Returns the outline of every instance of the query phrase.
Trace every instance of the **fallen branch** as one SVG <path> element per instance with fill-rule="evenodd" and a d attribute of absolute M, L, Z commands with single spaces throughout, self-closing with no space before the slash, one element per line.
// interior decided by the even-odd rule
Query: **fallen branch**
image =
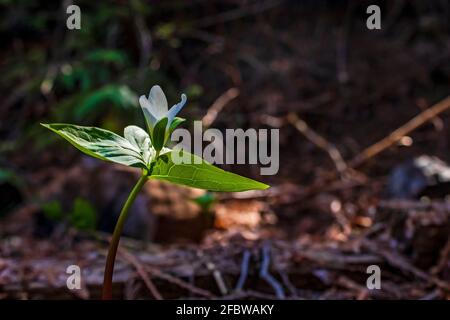
<path fill-rule="evenodd" d="M 163 272 L 155 268 L 150 266 L 146 266 L 146 270 L 152 274 L 155 277 L 165 280 L 170 283 L 174 284 L 189 291 L 194 294 L 196 294 L 202 297 L 210 299 L 214 299 L 215 297 L 212 293 L 204 289 L 199 288 L 192 285 L 176 277 Z"/>
<path fill-rule="evenodd" d="M 262 278 L 274 289 L 277 298 L 280 299 L 285 299 L 285 294 L 283 289 L 280 283 L 269 273 L 270 257 L 270 247 L 268 243 L 265 243 L 262 249 L 262 263 L 259 275 Z"/>
<path fill-rule="evenodd" d="M 399 269 L 412 274 L 416 277 L 420 279 L 424 280 L 435 285 L 441 289 L 448 291 L 450 291 L 450 285 L 444 281 L 434 276 L 432 276 L 411 264 L 407 259 L 397 252 L 393 252 L 392 250 L 387 250 L 382 248 L 376 243 L 368 239 L 363 239 L 362 243 L 364 247 L 372 252 L 381 256 L 385 259 L 387 263 Z"/>
<path fill-rule="evenodd" d="M 119 248 L 119 253 L 121 257 L 131 264 L 132 264 L 138 274 L 142 279 L 147 288 L 157 301 L 158 300 L 163 300 L 163 298 L 154 284 L 148 276 L 148 275 L 143 265 L 139 262 L 137 258 L 136 258 L 125 249 L 123 248 Z"/>
<path fill-rule="evenodd" d="M 202 122 L 204 127 L 207 128 L 211 126 L 217 117 L 218 115 L 227 104 L 234 99 L 239 96 L 239 90 L 236 88 L 230 88 L 215 100 L 214 102 L 208 110 L 205 116 L 203 117 Z"/>
<path fill-rule="evenodd" d="M 334 163 L 337 170 L 341 175 L 346 171 L 348 167 L 341 154 L 334 144 L 331 143 L 308 126 L 306 122 L 298 117 L 295 113 L 288 113 L 287 120 L 300 132 L 309 140 L 322 150 L 326 151 Z"/>
<path fill-rule="evenodd" d="M 422 112 L 384 138 L 369 147 L 353 158 L 353 159 L 350 163 L 350 167 L 355 168 L 361 165 L 376 155 L 393 145 L 405 136 L 425 123 L 435 118 L 439 114 L 449 109 L 450 109 L 450 95 L 448 97 Z"/>
<path fill-rule="evenodd" d="M 243 257 L 241 267 L 241 272 L 237 283 L 235 289 L 235 291 L 239 291 L 243 289 L 245 282 L 248 276 L 248 272 L 250 259 L 251 255 L 250 251 L 246 250 L 243 253 Z"/>
<path fill-rule="evenodd" d="M 214 280 L 215 280 L 218 288 L 222 295 L 224 295 L 228 294 L 228 289 L 226 285 L 221 272 L 216 268 L 215 264 L 211 262 L 207 262 L 206 265 L 207 269 L 212 272 Z"/>

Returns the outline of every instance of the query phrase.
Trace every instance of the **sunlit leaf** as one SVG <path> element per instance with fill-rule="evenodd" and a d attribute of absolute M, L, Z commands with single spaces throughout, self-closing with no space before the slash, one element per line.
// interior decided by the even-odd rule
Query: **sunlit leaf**
<path fill-rule="evenodd" d="M 145 164 L 149 164 L 155 155 L 155 149 L 152 147 L 150 138 L 148 133 L 141 128 L 136 126 L 127 126 L 124 130 L 124 137 L 135 147 L 140 150 L 143 159 Z"/>
<path fill-rule="evenodd" d="M 146 168 L 146 163 L 143 158 L 140 150 L 128 140 L 110 131 L 94 127 L 86 127 L 67 124 L 41 124 L 45 127 L 53 131 L 65 139 L 78 149 L 86 154 L 99 159 L 134 167 Z"/>
<path fill-rule="evenodd" d="M 166 142 L 167 142 L 174 130 L 181 124 L 186 121 L 186 119 L 178 117 L 175 117 L 172 121 L 169 128 L 166 132 L 166 134 L 165 138 Z"/>
<path fill-rule="evenodd" d="M 260 190 L 267 189 L 269 186 L 260 182 L 232 173 L 223 170 L 211 164 L 196 156 L 183 151 L 176 150 L 165 154 L 159 157 L 155 165 L 151 174 L 151 178 L 165 180 L 174 183 L 196 188 L 204 189 L 213 191 L 236 192 L 250 190 Z M 173 161 L 173 156 L 185 157 L 190 160 L 188 164 L 178 164 Z"/>

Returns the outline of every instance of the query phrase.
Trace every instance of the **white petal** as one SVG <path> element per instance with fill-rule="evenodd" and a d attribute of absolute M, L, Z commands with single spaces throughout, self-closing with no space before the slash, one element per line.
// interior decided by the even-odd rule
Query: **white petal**
<path fill-rule="evenodd" d="M 148 126 L 150 130 L 152 130 L 157 121 L 156 117 L 153 115 L 151 106 L 149 102 L 145 96 L 141 96 L 139 99 L 139 102 L 145 117 L 147 125 Z"/>
<path fill-rule="evenodd" d="M 182 100 L 177 104 L 172 107 L 168 112 L 168 116 L 167 114 L 168 120 L 169 127 L 172 121 L 179 112 L 184 106 L 187 100 L 187 98 L 185 94 L 182 94 L 181 97 Z"/>
<path fill-rule="evenodd" d="M 150 111 L 151 107 L 151 106 L 149 102 L 145 96 L 143 94 L 139 99 L 139 103 L 142 109 L 149 109 Z"/>
<path fill-rule="evenodd" d="M 166 116 L 166 115 L 168 111 L 168 105 L 166 97 L 160 86 L 156 85 L 151 88 L 149 95 L 148 100 L 151 106 L 151 112 L 158 120 Z"/>

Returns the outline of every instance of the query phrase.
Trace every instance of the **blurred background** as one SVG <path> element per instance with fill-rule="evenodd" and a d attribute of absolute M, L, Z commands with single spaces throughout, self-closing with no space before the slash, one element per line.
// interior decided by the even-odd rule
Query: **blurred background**
<path fill-rule="evenodd" d="M 178 298 L 182 297 L 277 298 L 445 299 L 449 297 L 450 166 L 450 118 L 447 110 L 450 106 L 450 3 L 446 1 L 376 1 L 381 9 L 381 30 L 368 30 L 366 9 L 373 1 L 196 0 L 192 1 L 22 1 L 0 0 L 0 298 L 98 298 L 107 243 L 121 207 L 139 174 L 129 169 L 88 158 L 40 126 L 41 122 L 63 122 L 102 127 L 120 134 L 127 124 L 145 125 L 137 98 L 159 83 L 172 106 L 184 91 L 189 102 L 180 115 L 188 120 L 184 126 L 191 130 L 193 120 L 202 120 L 206 128 L 280 128 L 280 172 L 274 176 L 259 176 L 259 166 L 232 165 L 223 168 L 271 184 L 269 191 L 238 194 L 214 194 L 151 181 L 138 198 L 125 228 L 124 253 L 118 264 L 115 295 L 124 298 Z M 65 266 L 75 263 L 81 265 L 86 278 L 81 291 L 69 292 L 65 287 Z M 380 291 L 368 291 L 365 286 L 366 267 L 371 264 L 382 265 L 386 287 Z M 68 30 L 66 8 L 73 3 L 81 8 L 81 30 Z M 135 270 L 129 253 L 146 266 L 159 291 L 155 293 Z M 278 286 L 264 276 L 269 271 Z M 266 261 L 271 268 L 261 272 Z M 403 126 L 415 116 L 415 122 Z"/>

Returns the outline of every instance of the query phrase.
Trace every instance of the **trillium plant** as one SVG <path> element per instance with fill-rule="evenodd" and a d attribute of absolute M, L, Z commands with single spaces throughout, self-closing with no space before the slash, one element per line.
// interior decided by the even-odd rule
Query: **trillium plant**
<path fill-rule="evenodd" d="M 186 103 L 187 99 L 185 95 L 181 94 L 181 101 L 169 109 L 165 95 L 159 86 L 153 86 L 148 96 L 141 96 L 139 102 L 145 117 L 148 132 L 139 127 L 132 125 L 125 128 L 123 137 L 115 133 L 101 128 L 80 126 L 69 124 L 41 124 L 45 127 L 56 133 L 87 155 L 103 160 L 141 169 L 141 176 L 132 190 L 121 211 L 111 239 L 105 267 L 102 298 L 107 299 L 112 299 L 112 282 L 115 259 L 123 227 L 131 207 L 138 193 L 149 179 L 157 179 L 196 188 L 206 189 L 211 191 L 234 192 L 269 188 L 266 184 L 225 171 L 197 157 L 182 150 L 172 150 L 166 147 L 168 140 L 175 128 L 186 120 L 176 116 Z M 174 155 L 193 160 L 180 164 L 174 160 Z"/>

